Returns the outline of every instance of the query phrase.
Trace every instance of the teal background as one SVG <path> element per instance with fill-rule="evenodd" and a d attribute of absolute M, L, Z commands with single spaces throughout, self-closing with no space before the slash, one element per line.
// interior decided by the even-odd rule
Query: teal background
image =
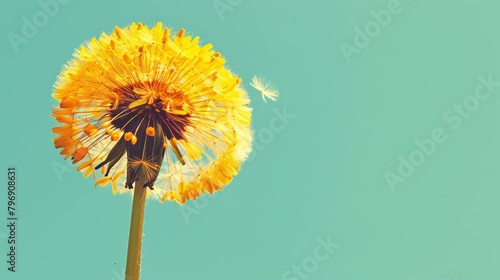
<path fill-rule="evenodd" d="M 498 13 L 500 2 L 492 0 L 459 1 L 401 0 L 402 10 L 348 63 L 339 46 L 343 42 L 353 44 L 356 26 L 361 28 L 374 19 L 369 11 L 385 9 L 390 1 L 285 1 L 243 0 L 220 18 L 211 1 L 84 1 L 70 0 L 31 38 L 15 52 L 7 36 L 10 31 L 20 35 L 24 17 L 30 18 L 41 9 L 37 1 L 10 1 L 3 4 L 0 30 L 2 103 L 1 116 L 3 127 L 0 150 L 1 174 L 6 174 L 7 165 L 18 169 L 18 260 L 16 273 L 7 272 L 6 226 L 0 226 L 0 279 L 45 279 L 104 280 L 123 279 L 131 204 L 130 196 L 112 196 L 110 188 L 93 188 L 94 181 L 69 168 L 53 146 L 51 129 L 56 122 L 48 116 L 54 103 L 51 97 L 52 86 L 62 66 L 81 43 L 103 32 L 138 21 L 151 25 L 158 21 L 177 30 L 182 27 L 222 53 L 231 69 L 242 78 L 253 99 L 253 126 L 259 148 L 230 186 L 215 196 L 181 208 L 176 204 L 151 201 L 147 205 L 141 279 L 226 279 L 230 280 L 275 279 L 479 280 L 500 279 L 500 128 L 500 89 L 485 101 L 455 130 L 442 114 L 474 93 L 480 75 L 500 82 L 500 29 Z M 384 176 L 385 172 L 397 173 L 400 156 L 407 158 L 416 148 L 415 139 L 429 138 L 434 128 L 442 128 L 448 138 L 392 192 Z M 307 276 L 283 276 L 286 271 L 312 257 L 319 238 L 329 237 L 341 246 Z M 272 80 L 282 93 L 278 101 L 265 104 L 248 84 L 255 73 Z M 295 116 L 281 131 L 272 131 L 273 139 L 267 138 L 271 120 L 284 109 Z M 0 189 L 0 224 L 6 224 L 6 186 Z"/>

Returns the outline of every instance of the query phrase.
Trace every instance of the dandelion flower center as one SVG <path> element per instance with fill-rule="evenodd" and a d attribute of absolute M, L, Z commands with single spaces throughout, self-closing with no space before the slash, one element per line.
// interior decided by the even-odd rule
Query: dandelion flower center
<path fill-rule="evenodd" d="M 110 108 L 111 123 L 117 128 L 122 130 L 140 134 L 145 133 L 148 127 L 153 127 L 160 126 L 166 138 L 169 140 L 173 138 L 182 139 L 185 126 L 189 123 L 189 116 L 188 112 L 182 109 L 188 106 L 181 92 L 168 92 L 164 87 L 160 86 L 153 88 L 146 88 L 151 91 L 142 96 L 139 94 L 146 91 L 142 87 L 127 86 L 117 90 L 118 94 L 119 104 Z"/>

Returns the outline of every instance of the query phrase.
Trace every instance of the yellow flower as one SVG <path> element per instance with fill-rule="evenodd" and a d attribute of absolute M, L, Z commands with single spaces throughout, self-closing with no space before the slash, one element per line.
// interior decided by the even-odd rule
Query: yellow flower
<path fill-rule="evenodd" d="M 206 192 L 211 193 L 230 183 L 251 150 L 252 133 L 250 128 L 251 114 L 250 101 L 241 85 L 241 80 L 224 67 L 225 60 L 219 53 L 212 50 L 212 44 L 199 46 L 197 37 L 186 36 L 183 29 L 174 35 L 160 23 L 152 28 L 135 23 L 123 29 L 116 27 L 111 34 L 102 34 L 98 39 L 94 38 L 75 52 L 73 59 L 66 64 L 56 83 L 53 97 L 59 101 L 52 114 L 59 124 L 52 131 L 58 135 L 54 140 L 55 146 L 66 159 L 71 157 L 78 171 L 82 171 L 85 177 L 92 175 L 96 181 L 95 185 L 112 185 L 113 192 L 129 192 L 140 178 L 148 182 L 143 187 L 149 187 L 148 195 L 163 200 L 176 201 L 181 204 Z"/>
<path fill-rule="evenodd" d="M 252 86 L 260 92 L 264 101 L 267 103 L 266 97 L 272 100 L 273 101 L 277 101 L 277 97 L 279 96 L 279 91 L 271 87 L 269 82 L 266 83 L 263 78 L 260 78 L 256 76 L 255 75 L 252 79 L 252 83 L 249 84 Z"/>

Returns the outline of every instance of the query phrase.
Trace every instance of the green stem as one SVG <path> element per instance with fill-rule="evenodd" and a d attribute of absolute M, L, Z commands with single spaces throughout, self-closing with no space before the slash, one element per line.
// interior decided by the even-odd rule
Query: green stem
<path fill-rule="evenodd" d="M 130 228 L 126 270 L 125 275 L 125 280 L 140 280 L 140 274 L 141 254 L 143 230 L 146 195 L 146 188 L 142 187 L 146 182 L 139 180 L 134 185 L 133 203 L 132 210 Z"/>

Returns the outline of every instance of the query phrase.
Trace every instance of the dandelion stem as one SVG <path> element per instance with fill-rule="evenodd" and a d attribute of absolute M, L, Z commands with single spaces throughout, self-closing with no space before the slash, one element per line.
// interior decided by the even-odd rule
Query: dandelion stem
<path fill-rule="evenodd" d="M 133 200 L 130 228 L 126 270 L 125 275 L 125 280 L 140 280 L 140 274 L 141 254 L 143 230 L 146 195 L 146 188 L 142 187 L 146 182 L 141 179 L 136 182 L 133 191 L 134 191 Z"/>

